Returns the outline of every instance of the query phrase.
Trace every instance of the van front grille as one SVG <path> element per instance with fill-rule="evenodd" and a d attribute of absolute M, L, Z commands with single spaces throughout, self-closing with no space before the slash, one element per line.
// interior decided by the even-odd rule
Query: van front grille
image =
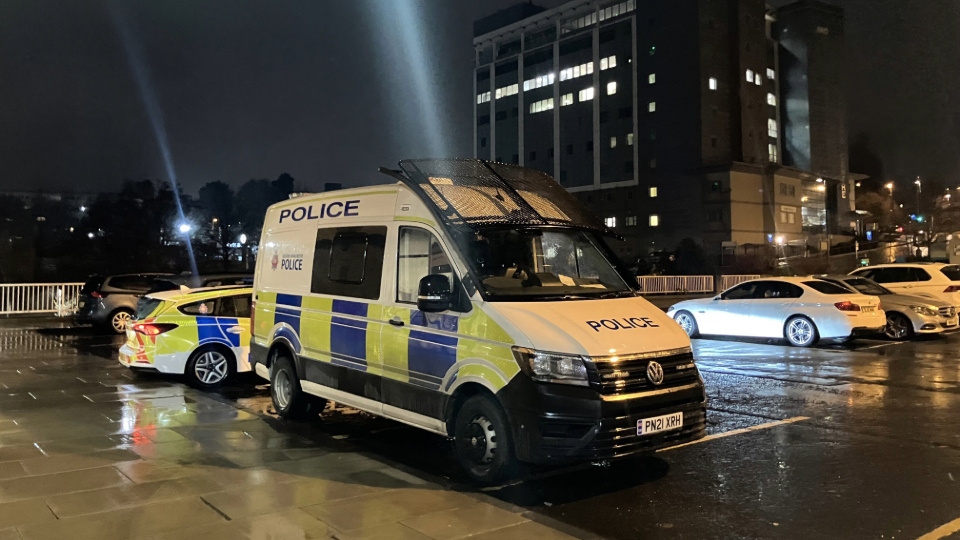
<path fill-rule="evenodd" d="M 649 390 L 681 386 L 698 381 L 698 374 L 691 350 L 687 348 L 662 354 L 653 354 L 627 355 L 620 357 L 591 358 L 590 385 L 602 395 L 630 394 Z M 647 376 L 647 367 L 652 360 L 657 362 L 663 367 L 663 382 L 658 385 L 652 384 Z"/>

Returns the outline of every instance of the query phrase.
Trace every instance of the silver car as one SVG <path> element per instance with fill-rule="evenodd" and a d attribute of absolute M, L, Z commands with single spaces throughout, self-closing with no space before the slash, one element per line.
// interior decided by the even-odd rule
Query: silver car
<path fill-rule="evenodd" d="M 855 275 L 838 275 L 836 276 L 818 276 L 821 279 L 842 285 L 854 291 L 880 297 L 883 309 L 886 314 L 887 324 L 884 332 L 887 337 L 897 340 L 903 340 L 920 334 L 937 334 L 958 329 L 958 317 L 956 308 L 946 302 L 932 298 L 897 294 L 869 279 Z"/>

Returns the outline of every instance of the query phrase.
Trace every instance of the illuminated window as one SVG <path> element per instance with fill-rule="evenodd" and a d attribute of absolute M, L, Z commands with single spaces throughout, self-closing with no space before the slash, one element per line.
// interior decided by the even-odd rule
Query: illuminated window
<path fill-rule="evenodd" d="M 772 163 L 778 163 L 778 148 L 776 144 L 768 144 L 769 161 Z"/>
<path fill-rule="evenodd" d="M 574 101 L 573 95 L 572 93 L 568 93 L 561 96 L 561 106 L 573 105 Z"/>
<path fill-rule="evenodd" d="M 770 80 L 775 80 L 776 76 L 776 74 L 775 70 L 771 68 L 767 68 L 766 72 L 767 74 L 767 78 Z"/>
<path fill-rule="evenodd" d="M 547 99 L 541 100 L 530 104 L 530 114 L 548 111 L 554 109 L 554 101 L 552 97 Z"/>
<path fill-rule="evenodd" d="M 594 67 L 593 62 L 583 64 L 562 70 L 560 71 L 560 81 L 563 81 L 577 78 L 591 74 L 594 72 Z"/>
<path fill-rule="evenodd" d="M 656 112 L 656 102 L 649 102 L 648 107 L 648 111 L 652 113 L 652 112 Z"/>
<path fill-rule="evenodd" d="M 616 227 L 616 218 L 614 217 L 608 217 L 604 219 L 605 226 L 609 228 L 612 228 Z"/>
<path fill-rule="evenodd" d="M 614 136 L 610 138 L 610 148 L 616 148 L 617 146 L 617 138 L 618 137 Z"/>
<path fill-rule="evenodd" d="M 709 89 L 714 91 L 718 89 L 718 82 L 717 78 L 713 77 L 712 76 L 709 80 Z"/>
<path fill-rule="evenodd" d="M 753 71 L 751 70 L 746 70 L 746 81 L 752 83 L 754 82 L 755 75 Z"/>
<path fill-rule="evenodd" d="M 776 96 L 772 93 L 768 93 L 767 97 L 767 101 L 768 105 L 774 106 L 778 105 L 777 104 Z"/>
<path fill-rule="evenodd" d="M 578 98 L 580 102 L 592 100 L 594 97 L 594 87 L 589 87 L 580 91 L 579 90 Z"/>
<path fill-rule="evenodd" d="M 600 67 L 601 71 L 616 67 L 617 63 L 616 56 L 614 55 L 601 59 L 600 63 Z"/>
<path fill-rule="evenodd" d="M 648 75 L 648 84 L 655 84 L 656 82 L 656 74 L 654 73 L 652 73 Z"/>
<path fill-rule="evenodd" d="M 761 86 L 762 84 L 762 76 L 758 73 L 757 72 L 755 79 L 755 83 L 757 86 Z"/>
<path fill-rule="evenodd" d="M 625 219 L 625 226 L 636 226 L 637 224 L 637 217 L 635 216 L 626 216 Z"/>
<path fill-rule="evenodd" d="M 658 227 L 660 223 L 659 220 L 659 216 L 656 214 L 651 214 L 649 217 L 649 226 L 652 227 Z"/>
<path fill-rule="evenodd" d="M 478 104 L 480 104 L 488 102 L 491 100 L 491 92 L 488 91 L 478 95 Z"/>
<path fill-rule="evenodd" d="M 616 94 L 617 90 L 617 85 L 616 81 L 612 81 L 607 84 L 606 91 L 607 89 L 607 95 L 611 95 Z"/>
<path fill-rule="evenodd" d="M 634 143 L 634 133 L 630 133 L 626 135 L 627 146 L 632 146 Z"/>
<path fill-rule="evenodd" d="M 654 198 L 658 197 L 658 188 L 656 187 L 650 187 L 649 190 L 649 197 Z"/>
<path fill-rule="evenodd" d="M 520 84 L 516 83 L 502 88 L 497 88 L 495 92 L 495 99 L 499 99 L 510 96 L 518 94 L 519 90 L 519 85 Z"/>
<path fill-rule="evenodd" d="M 555 82 L 555 73 L 550 73 L 546 75 L 540 76 L 524 81 L 524 91 L 527 91 L 551 85 Z"/>
<path fill-rule="evenodd" d="M 772 138 L 778 138 L 778 127 L 776 119 L 768 119 L 768 135 Z"/>

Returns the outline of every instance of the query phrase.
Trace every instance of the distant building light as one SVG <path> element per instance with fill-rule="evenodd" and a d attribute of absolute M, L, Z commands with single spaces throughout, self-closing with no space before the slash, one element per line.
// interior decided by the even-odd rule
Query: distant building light
<path fill-rule="evenodd" d="M 616 217 L 608 217 L 604 219 L 605 226 L 609 228 L 615 228 L 616 226 Z"/>
<path fill-rule="evenodd" d="M 180 233 L 187 234 L 192 230 L 192 226 L 188 223 L 182 223 L 178 225 L 178 229 Z"/>
<path fill-rule="evenodd" d="M 239 238 L 239 241 L 241 245 L 245 244 L 247 241 L 247 235 L 245 234 L 241 234 Z"/>
<path fill-rule="evenodd" d="M 617 83 L 616 81 L 612 81 L 607 84 L 606 91 L 607 89 L 607 95 L 612 95 L 616 94 L 617 90 Z"/>
<path fill-rule="evenodd" d="M 84 206 L 80 206 L 80 209 L 79 207 L 80 212 L 84 212 L 88 209 Z"/>
<path fill-rule="evenodd" d="M 648 222 L 650 227 L 658 227 L 660 223 L 659 222 L 659 216 L 656 214 L 652 214 L 649 216 L 649 220 Z"/>
<path fill-rule="evenodd" d="M 754 82 L 755 76 L 754 72 L 755 71 L 747 69 L 749 70 L 746 70 L 745 77 L 747 82 L 752 83 Z"/>
<path fill-rule="evenodd" d="M 709 78 L 709 89 L 715 92 L 718 88 L 718 79 L 714 77 L 710 77 L 712 78 Z"/>
<path fill-rule="evenodd" d="M 652 84 L 651 85 L 656 83 L 656 74 L 654 73 L 652 73 L 648 75 L 648 84 Z"/>
<path fill-rule="evenodd" d="M 767 78 L 771 80 L 775 80 L 776 76 L 776 71 L 772 68 L 767 68 L 766 73 L 767 71 Z"/>
<path fill-rule="evenodd" d="M 94 234 L 93 232 L 89 232 L 87 235 L 88 239 L 93 239 L 95 235 Z"/>

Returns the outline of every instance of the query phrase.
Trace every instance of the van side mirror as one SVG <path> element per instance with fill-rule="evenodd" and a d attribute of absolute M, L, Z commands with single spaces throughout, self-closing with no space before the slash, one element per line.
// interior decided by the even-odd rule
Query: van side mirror
<path fill-rule="evenodd" d="M 419 283 L 417 302 L 417 307 L 420 311 L 428 313 L 439 312 L 445 311 L 450 309 L 452 300 L 451 283 L 447 276 L 438 274 L 431 274 L 422 278 Z"/>

